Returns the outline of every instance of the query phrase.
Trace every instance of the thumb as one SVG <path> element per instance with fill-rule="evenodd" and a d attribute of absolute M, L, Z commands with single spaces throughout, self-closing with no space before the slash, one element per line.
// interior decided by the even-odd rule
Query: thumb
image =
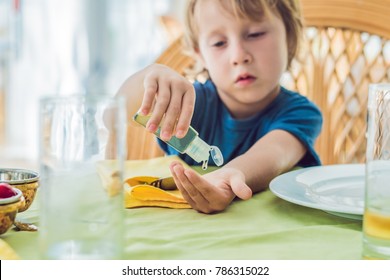
<path fill-rule="evenodd" d="M 236 175 L 231 178 L 231 188 L 234 194 L 241 199 L 246 200 L 250 199 L 252 196 L 252 191 L 249 187 L 243 180 L 241 177 L 241 176 Z"/>

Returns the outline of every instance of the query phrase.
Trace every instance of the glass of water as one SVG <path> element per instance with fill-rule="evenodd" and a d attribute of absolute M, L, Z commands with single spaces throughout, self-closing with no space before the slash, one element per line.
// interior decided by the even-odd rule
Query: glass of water
<path fill-rule="evenodd" d="M 40 202 L 40 251 L 43 259 L 120 259 L 122 255 L 123 223 L 124 204 L 123 199 L 123 166 L 125 143 L 125 106 L 123 100 L 105 96 L 72 95 L 43 98 L 40 102 L 40 129 L 39 133 L 40 153 L 39 161 L 40 165 L 41 183 L 39 196 Z M 109 165 L 112 172 L 108 175 L 101 170 L 105 165 Z"/>

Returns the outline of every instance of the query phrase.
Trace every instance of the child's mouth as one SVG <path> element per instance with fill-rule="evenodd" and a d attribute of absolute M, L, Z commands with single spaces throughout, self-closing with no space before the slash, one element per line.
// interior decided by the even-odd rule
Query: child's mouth
<path fill-rule="evenodd" d="M 241 85 L 247 85 L 253 82 L 256 78 L 250 75 L 245 75 L 238 77 L 238 79 L 236 80 L 236 84 Z"/>

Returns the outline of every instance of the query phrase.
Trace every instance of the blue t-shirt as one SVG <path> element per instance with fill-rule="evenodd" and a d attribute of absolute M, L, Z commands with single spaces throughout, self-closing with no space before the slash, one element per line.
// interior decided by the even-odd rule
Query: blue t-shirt
<path fill-rule="evenodd" d="M 293 135 L 303 143 L 307 150 L 307 152 L 297 165 L 303 167 L 314 166 L 322 164 L 314 148 L 315 140 L 321 131 L 322 121 L 322 116 L 320 111 L 315 104 L 310 101 L 305 97 L 295 92 L 290 91 L 282 87 L 279 95 L 263 110 L 256 115 L 246 119 L 235 119 L 229 114 L 228 110 L 219 97 L 215 85 L 209 80 L 203 84 L 196 81 L 194 84 L 196 95 L 196 101 L 191 126 L 199 133 L 199 137 L 203 139 L 207 144 L 219 147 L 226 163 L 238 156 L 246 152 L 256 142 L 270 131 L 278 129 L 287 131 Z M 159 144 L 168 155 L 179 155 L 184 161 L 190 165 L 201 165 L 187 155 L 180 153 L 159 139 Z M 210 157 L 208 165 L 214 165 L 213 161 Z"/>

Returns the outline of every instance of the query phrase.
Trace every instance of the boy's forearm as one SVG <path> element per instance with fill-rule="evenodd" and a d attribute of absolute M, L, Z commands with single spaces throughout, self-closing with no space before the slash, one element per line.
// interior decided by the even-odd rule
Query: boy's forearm
<path fill-rule="evenodd" d="M 256 159 L 249 154 L 244 154 L 234 159 L 224 166 L 231 168 L 234 168 L 239 170 L 244 174 L 245 178 L 245 182 L 251 189 L 253 193 L 257 193 L 266 189 L 272 179 L 281 173 L 281 171 L 276 169 L 273 163 L 269 161 L 265 158 L 260 162 L 258 158 Z"/>
<path fill-rule="evenodd" d="M 280 130 L 276 130 L 271 132 L 257 142 L 244 154 L 234 159 L 225 165 L 225 166 L 237 169 L 244 173 L 247 185 L 251 188 L 254 193 L 261 191 L 267 188 L 271 180 L 282 173 L 292 169 L 300 159 L 304 156 L 306 149 L 300 141 L 288 132 Z"/>

